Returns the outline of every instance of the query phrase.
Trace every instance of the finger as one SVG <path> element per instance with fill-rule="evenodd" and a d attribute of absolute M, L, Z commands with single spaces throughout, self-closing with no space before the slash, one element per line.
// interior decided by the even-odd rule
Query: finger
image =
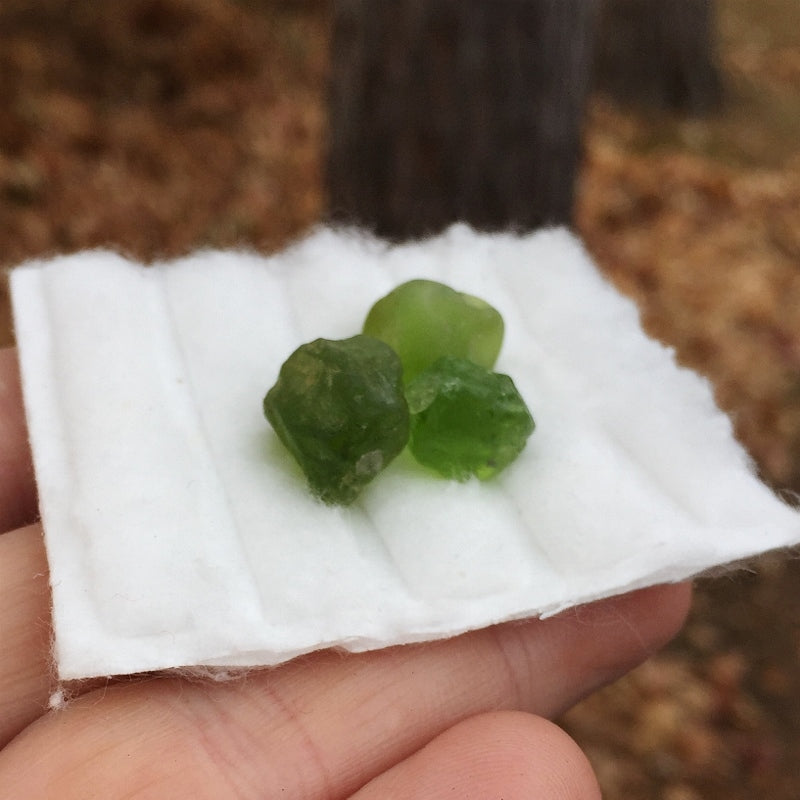
<path fill-rule="evenodd" d="M 0 692 L 0 750 L 29 724 L 47 711 L 50 695 L 56 684 L 51 655 L 51 598 L 46 557 L 41 526 L 36 524 L 0 536 Z M 110 684 L 110 679 L 101 678 L 74 682 L 69 687 L 71 693 L 76 695 Z"/>
<path fill-rule="evenodd" d="M 649 589 L 548 619 L 499 626 L 440 642 L 348 656 L 328 651 L 299 659 L 277 669 L 252 673 L 246 680 L 213 685 L 167 678 L 136 685 L 119 685 L 84 696 L 59 713 L 42 718 L 18 737 L 0 755 L 0 784 L 16 799 L 57 796 L 66 800 L 94 794 L 112 799 L 124 785 L 127 798 L 170 797 L 346 797 L 378 775 L 413 754 L 446 729 L 469 716 L 498 709 L 524 709 L 547 716 L 557 714 L 587 692 L 628 670 L 675 633 L 687 613 L 689 590 L 684 585 Z"/>
<path fill-rule="evenodd" d="M 0 535 L 0 642 L 0 749 L 21 730 L 45 711 L 50 688 L 50 598 L 44 549 L 41 539 L 41 530 L 38 525 Z"/>
<path fill-rule="evenodd" d="M 374 779 L 352 796 L 351 800 L 449 800 L 453 798 L 502 798 L 506 800 L 528 800 L 533 797 L 551 800 L 601 800 L 598 784 L 587 760 L 576 744 L 558 727 L 542 718 L 517 712 L 501 712 L 476 716 L 457 724 L 437 737 L 422 749 Z"/>
<path fill-rule="evenodd" d="M 36 498 L 34 477 L 23 408 L 15 348 L 2 348 L 0 355 L 0 532 L 16 529 L 33 522 L 36 517 Z"/>

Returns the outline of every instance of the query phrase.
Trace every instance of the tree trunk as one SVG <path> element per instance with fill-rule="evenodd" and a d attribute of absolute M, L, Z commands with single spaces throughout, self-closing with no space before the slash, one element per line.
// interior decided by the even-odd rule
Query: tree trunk
<path fill-rule="evenodd" d="M 435 233 L 455 221 L 465 221 L 482 230 L 524 229 L 571 221 L 576 170 L 579 162 L 582 120 L 590 79 L 597 0 L 336 0 L 334 8 L 333 60 L 330 93 L 330 140 L 327 179 L 330 213 L 334 220 L 363 225 L 390 240 Z"/>
<path fill-rule="evenodd" d="M 597 47 L 596 70 L 596 86 L 623 103 L 676 110 L 697 114 L 707 113 L 720 105 L 722 92 L 721 81 L 715 62 L 714 23 L 713 0 L 603 0 Z"/>

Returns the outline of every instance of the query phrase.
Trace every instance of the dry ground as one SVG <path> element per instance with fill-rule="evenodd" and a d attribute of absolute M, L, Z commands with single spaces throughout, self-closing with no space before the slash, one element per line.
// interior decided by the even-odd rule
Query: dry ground
<path fill-rule="evenodd" d="M 180 254 L 200 246 L 248 245 L 267 252 L 287 243 L 321 218 L 324 206 L 321 183 L 328 32 L 327 5 L 321 0 L 121 0 L 99 4 L 87 0 L 5 0 L 0 7 L 0 266 L 10 266 L 24 259 L 104 245 L 143 259 Z M 647 330 L 674 346 L 681 361 L 711 377 L 720 405 L 733 415 L 736 431 L 771 484 L 800 491 L 800 11 L 795 0 L 719 0 L 720 55 L 727 87 L 727 107 L 711 120 L 687 120 L 651 112 L 625 113 L 597 97 L 590 114 L 576 225 L 598 262 L 619 287 L 638 301 Z M 800 565 L 784 558 L 769 558 L 753 572 L 702 582 L 687 630 L 665 653 L 571 712 L 563 722 L 591 755 L 609 800 L 679 799 L 800 798 Z M 12 341 L 5 293 L 0 298 L 0 343 Z"/>

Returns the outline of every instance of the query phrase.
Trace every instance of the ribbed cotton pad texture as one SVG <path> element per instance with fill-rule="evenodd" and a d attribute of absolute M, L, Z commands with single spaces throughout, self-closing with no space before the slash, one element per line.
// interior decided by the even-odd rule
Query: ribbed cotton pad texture
<path fill-rule="evenodd" d="M 460 226 L 430 241 L 393 248 L 360 235 L 321 230 L 271 259 L 237 252 L 205 252 L 174 262 L 144 268 L 109 252 L 90 252 L 19 267 L 11 278 L 23 380 L 53 591 L 56 659 L 61 680 L 199 665 L 265 666 L 332 645 L 358 650 L 448 636 L 504 620 L 557 612 L 573 605 L 658 582 L 671 581 L 800 540 L 800 517 L 758 481 L 704 380 L 675 364 L 671 351 L 642 334 L 635 307 L 602 279 L 575 238 L 559 229 L 522 237 L 480 235 Z M 496 370 L 512 375 L 538 426 L 519 460 L 493 482 L 459 484 L 431 477 L 402 454 L 349 509 L 326 507 L 310 496 L 301 475 L 262 416 L 261 401 L 288 355 L 305 340 L 355 335 L 372 303 L 406 279 L 432 278 L 490 301 L 506 319 L 506 338 Z"/>

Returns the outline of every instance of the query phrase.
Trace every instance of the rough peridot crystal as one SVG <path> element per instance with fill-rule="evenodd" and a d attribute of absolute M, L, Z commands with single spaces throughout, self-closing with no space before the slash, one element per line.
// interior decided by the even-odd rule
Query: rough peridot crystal
<path fill-rule="evenodd" d="M 312 492 L 326 503 L 347 505 L 353 502 L 360 492 L 407 444 L 409 433 L 409 414 L 403 390 L 401 362 L 395 352 L 383 342 L 362 335 L 339 341 L 319 339 L 299 347 L 282 366 L 277 381 L 264 398 L 264 413 L 279 437 L 303 469 Z"/>
<path fill-rule="evenodd" d="M 474 475 L 481 479 L 489 479 L 517 458 L 535 427 L 533 419 L 510 377 L 493 372 L 462 358 L 442 357 L 407 385 L 406 392 L 411 417 L 410 450 L 420 463 L 433 469 L 445 477 L 463 481 Z"/>
<path fill-rule="evenodd" d="M 394 348 L 403 363 L 404 381 L 408 383 L 440 357 L 446 355 L 463 357 L 489 369 L 494 365 L 502 344 L 504 329 L 502 317 L 491 305 L 476 297 L 459 292 L 443 284 L 430 280 L 418 279 L 402 284 L 377 302 L 369 312 L 363 327 L 363 333 L 382 340 Z"/>

